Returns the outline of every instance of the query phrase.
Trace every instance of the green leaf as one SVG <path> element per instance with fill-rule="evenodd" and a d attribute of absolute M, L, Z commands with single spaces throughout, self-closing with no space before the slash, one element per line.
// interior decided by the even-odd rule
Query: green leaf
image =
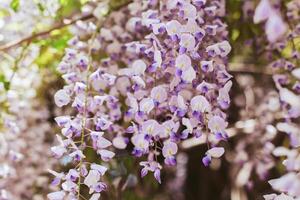
<path fill-rule="evenodd" d="M 18 11 L 20 4 L 19 0 L 12 0 L 10 4 L 10 6 L 15 12 Z"/>
<path fill-rule="evenodd" d="M 44 7 L 41 3 L 38 3 L 37 5 L 40 11 L 43 12 L 44 12 L 45 8 Z"/>
<path fill-rule="evenodd" d="M 10 83 L 8 82 L 3 74 L 0 74 L 0 82 L 2 82 L 4 86 L 5 90 L 8 90 L 10 85 Z"/>

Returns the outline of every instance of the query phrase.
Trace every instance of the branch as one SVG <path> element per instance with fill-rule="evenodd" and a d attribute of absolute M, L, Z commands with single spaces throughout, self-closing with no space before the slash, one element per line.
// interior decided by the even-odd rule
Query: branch
<path fill-rule="evenodd" d="M 230 73 L 237 74 L 252 74 L 254 75 L 259 74 L 263 75 L 272 76 L 273 74 L 271 70 L 268 69 L 270 68 L 259 66 L 259 65 L 240 63 L 230 63 L 228 64 L 229 68 L 228 70 Z"/>
<path fill-rule="evenodd" d="M 13 41 L 3 45 L 4 46 L 0 46 L 0 51 L 5 51 L 9 49 L 25 42 L 29 41 L 29 42 L 36 38 L 37 38 L 48 35 L 53 31 L 59 29 L 60 29 L 73 24 L 77 22 L 78 21 L 84 21 L 95 18 L 93 14 L 92 13 L 81 17 L 64 23 L 60 23 L 56 25 L 48 30 L 40 32 L 24 38 L 20 39 L 16 41 Z M 127 0 L 121 1 L 117 0 L 116 2 L 112 1 L 110 5 L 110 12 L 112 11 L 116 11 L 127 5 L 133 1 L 131 0 Z"/>
<path fill-rule="evenodd" d="M 61 23 L 56 25 L 48 30 L 37 33 L 24 38 L 22 38 L 16 41 L 13 41 L 3 45 L 4 46 L 0 46 L 0 51 L 5 51 L 11 48 L 28 41 L 32 41 L 33 39 L 48 35 L 53 31 L 59 29 L 60 29 L 73 24 L 77 22 L 78 21 L 83 21 L 88 20 L 94 18 L 93 14 L 88 14 L 90 15 L 83 16 L 79 18 L 71 20 L 71 21 L 65 23 Z"/>

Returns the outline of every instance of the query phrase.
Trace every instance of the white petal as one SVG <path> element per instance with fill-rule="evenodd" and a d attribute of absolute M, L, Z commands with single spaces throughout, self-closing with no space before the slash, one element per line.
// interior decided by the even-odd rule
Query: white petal
<path fill-rule="evenodd" d="M 103 137 L 99 137 L 99 139 L 97 141 L 97 147 L 100 148 L 106 148 L 112 145 L 112 143 L 108 140 Z"/>
<path fill-rule="evenodd" d="M 65 196 L 65 192 L 63 191 L 59 191 L 57 192 L 53 192 L 48 194 L 47 197 L 49 200 L 63 200 Z"/>
<path fill-rule="evenodd" d="M 100 198 L 100 193 L 95 193 L 91 196 L 90 200 L 99 200 Z"/>
<path fill-rule="evenodd" d="M 96 170 L 101 174 L 102 177 L 106 172 L 108 169 L 104 166 L 97 164 L 93 163 L 92 165 L 91 163 L 91 169 Z"/>
<path fill-rule="evenodd" d="M 107 162 L 108 161 L 114 157 L 115 155 L 115 153 L 114 152 L 103 149 L 104 150 L 98 150 L 97 153 L 100 154 L 102 160 Z"/>
<path fill-rule="evenodd" d="M 298 79 L 300 79 L 300 68 L 298 68 L 292 71 L 292 75 L 294 76 Z"/>
<path fill-rule="evenodd" d="M 267 19 L 268 19 L 272 12 L 274 12 L 272 6 L 270 4 L 269 0 L 261 0 L 257 7 L 256 7 L 254 15 L 254 23 L 259 23 Z"/>
<path fill-rule="evenodd" d="M 191 83 L 196 77 L 196 73 L 194 69 L 192 68 L 194 67 L 190 67 L 186 70 L 184 70 L 181 76 L 182 79 L 188 83 Z"/>
<path fill-rule="evenodd" d="M 139 76 L 138 76 L 134 75 L 136 76 L 132 76 L 132 80 L 138 85 L 144 88 L 145 88 L 146 85 L 143 79 Z"/>
<path fill-rule="evenodd" d="M 140 111 L 144 112 L 148 114 L 149 114 L 154 107 L 154 103 L 152 99 L 150 98 L 144 98 L 140 103 Z"/>
<path fill-rule="evenodd" d="M 289 153 L 290 152 L 289 149 L 288 149 L 284 147 L 278 147 L 273 150 L 273 155 L 277 157 L 282 156 L 287 156 Z"/>
<path fill-rule="evenodd" d="M 88 187 L 92 187 L 91 186 L 96 184 L 100 179 L 100 173 L 98 171 L 94 170 L 90 170 L 88 175 L 86 176 L 84 180 L 84 184 L 88 186 Z"/>
<path fill-rule="evenodd" d="M 190 134 L 191 132 L 192 134 L 193 128 L 193 127 L 190 120 L 191 119 L 185 118 L 182 119 L 182 124 L 187 127 L 187 128 Z"/>
<path fill-rule="evenodd" d="M 117 137 L 113 139 L 113 146 L 119 149 L 124 149 L 128 146 L 127 145 L 125 142 L 123 137 Z"/>
<path fill-rule="evenodd" d="M 61 89 L 62 90 L 58 90 L 54 96 L 55 104 L 59 107 L 61 107 L 68 104 L 70 101 L 71 100 L 70 97 L 65 90 Z"/>
<path fill-rule="evenodd" d="M 208 150 L 207 153 L 208 154 L 212 157 L 214 158 L 218 158 L 222 156 L 223 155 L 225 151 L 223 147 L 215 147 L 213 148 Z"/>
<path fill-rule="evenodd" d="M 137 60 L 135 61 L 134 61 L 131 68 L 133 71 L 135 75 L 143 75 L 145 71 L 147 66 L 146 67 L 146 63 L 142 60 Z"/>

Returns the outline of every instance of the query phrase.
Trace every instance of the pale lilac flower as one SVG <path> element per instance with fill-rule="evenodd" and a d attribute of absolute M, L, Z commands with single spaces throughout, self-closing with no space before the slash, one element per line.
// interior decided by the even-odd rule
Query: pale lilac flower
<path fill-rule="evenodd" d="M 135 113 L 139 111 L 139 107 L 137 99 L 131 94 L 129 93 L 127 93 L 128 101 L 129 101 L 129 105 L 131 109 L 129 110 L 134 113 Z"/>
<path fill-rule="evenodd" d="M 175 63 L 176 68 L 182 71 L 188 70 L 188 69 L 192 67 L 191 64 L 191 60 L 189 56 L 185 54 L 181 54 L 183 55 L 180 55 L 176 58 Z"/>
<path fill-rule="evenodd" d="M 195 4 L 195 5 L 200 7 L 205 5 L 207 0 L 192 0 L 193 4 Z"/>
<path fill-rule="evenodd" d="M 182 123 L 185 127 L 186 126 L 187 129 L 185 130 L 189 131 L 187 132 L 191 134 L 193 132 L 193 128 L 194 128 L 189 118 L 184 118 L 182 119 Z"/>
<path fill-rule="evenodd" d="M 135 60 L 132 64 L 130 68 L 127 68 L 119 70 L 120 75 L 135 76 L 133 75 L 139 76 L 144 74 L 147 66 L 146 67 L 146 63 L 142 60 Z"/>
<path fill-rule="evenodd" d="M 101 193 L 94 193 L 89 200 L 99 200 L 101 195 L 99 194 Z"/>
<path fill-rule="evenodd" d="M 218 42 L 218 46 L 220 53 L 217 54 L 221 56 L 221 57 L 225 57 L 229 54 L 231 50 L 231 46 L 228 41 L 223 41 L 219 43 Z"/>
<path fill-rule="evenodd" d="M 145 162 L 140 162 L 140 165 L 144 167 L 143 168 L 141 171 L 141 175 L 143 178 L 146 174 L 147 176 L 148 171 L 154 172 L 154 176 L 156 180 L 160 183 L 161 183 L 160 172 L 160 171 L 162 167 L 158 162 L 152 161 L 147 161 Z"/>
<path fill-rule="evenodd" d="M 131 140 L 134 145 L 137 149 L 137 151 L 142 151 L 140 152 L 135 152 L 138 153 L 143 153 L 148 151 L 149 145 L 149 140 L 148 142 L 145 138 L 145 135 L 143 134 L 137 134 L 133 136 Z"/>
<path fill-rule="evenodd" d="M 177 123 L 175 124 L 173 120 L 167 120 L 169 121 L 165 121 L 160 127 L 160 138 L 166 138 L 171 136 L 171 134 L 177 132 L 177 131 L 179 127 L 179 123 Z"/>
<path fill-rule="evenodd" d="M 103 137 L 99 137 L 95 142 L 96 142 L 97 148 L 103 149 L 108 147 L 112 145 L 112 143 L 108 140 Z"/>
<path fill-rule="evenodd" d="M 181 10 L 183 13 L 185 19 L 196 19 L 197 17 L 197 10 L 195 6 L 189 3 L 184 2 L 182 7 Z"/>
<path fill-rule="evenodd" d="M 140 111 L 145 113 L 148 114 L 153 110 L 155 106 L 154 102 L 152 98 L 145 98 L 141 100 L 140 105 Z"/>
<path fill-rule="evenodd" d="M 63 191 L 56 191 L 58 192 L 53 192 L 48 194 L 47 197 L 49 200 L 63 200 L 65 196 L 65 192 Z"/>
<path fill-rule="evenodd" d="M 70 116 L 58 116 L 60 117 L 56 117 L 55 120 L 57 124 L 61 127 L 65 126 L 68 122 L 69 124 L 71 120 L 70 121 Z"/>
<path fill-rule="evenodd" d="M 180 95 L 177 96 L 177 101 L 178 107 L 182 110 L 186 110 L 187 109 L 187 105 L 184 98 Z"/>
<path fill-rule="evenodd" d="M 259 4 L 256 8 L 254 16 L 254 23 L 259 23 L 265 21 L 267 21 L 265 27 L 266 34 L 269 41 L 269 42 L 273 43 L 275 42 L 283 36 L 287 30 L 287 26 L 278 12 L 272 6 L 269 1 L 270 0 L 261 0 Z"/>
<path fill-rule="evenodd" d="M 108 169 L 107 167 L 97 164 L 93 163 L 91 165 L 91 169 L 98 171 L 102 177 L 104 174 L 105 174 Z"/>
<path fill-rule="evenodd" d="M 61 185 L 63 190 L 67 192 L 72 192 L 76 191 L 76 190 L 78 187 L 79 186 L 75 183 L 69 180 L 66 180 L 66 181 L 61 184 L 63 185 Z"/>
<path fill-rule="evenodd" d="M 192 34 L 199 40 L 200 40 L 204 37 L 206 33 L 205 34 L 205 30 L 204 30 L 198 26 L 197 21 L 196 23 L 195 19 L 188 19 L 187 23 L 185 24 L 183 28 L 184 32 L 187 32 Z"/>
<path fill-rule="evenodd" d="M 211 156 L 207 154 L 207 155 L 202 158 L 202 163 L 205 165 L 203 166 L 207 166 L 206 167 L 210 165 L 211 161 Z"/>
<path fill-rule="evenodd" d="M 206 81 L 202 81 L 197 87 L 196 89 L 202 93 L 203 94 L 205 94 L 210 90 L 214 88 L 214 85 L 207 82 Z"/>
<path fill-rule="evenodd" d="M 107 162 L 112 159 L 115 155 L 115 153 L 111 151 L 109 151 L 105 149 L 101 149 L 97 151 L 97 154 L 100 154 L 101 158 L 103 161 Z"/>
<path fill-rule="evenodd" d="M 174 156 L 177 153 L 178 149 L 177 144 L 173 142 L 165 142 L 162 150 L 162 153 L 165 158 L 165 163 L 169 165 L 174 165 L 176 164 L 176 160 Z"/>
<path fill-rule="evenodd" d="M 142 132 L 143 134 L 147 134 L 155 137 L 156 136 L 159 134 L 160 127 L 159 123 L 155 120 L 151 120 L 153 119 L 149 120 L 148 120 L 144 122 L 143 123 L 141 127 L 142 127 Z"/>
<path fill-rule="evenodd" d="M 219 158 L 223 155 L 225 151 L 223 147 L 214 147 L 210 149 L 205 153 L 208 155 L 209 155 L 214 158 Z"/>
<path fill-rule="evenodd" d="M 262 196 L 266 199 L 264 200 L 296 200 L 291 196 L 289 196 L 283 193 L 279 194 L 281 195 L 273 194 L 266 195 Z"/>
<path fill-rule="evenodd" d="M 267 37 L 270 42 L 274 42 L 281 38 L 286 32 L 287 30 L 287 25 L 286 25 L 281 17 L 278 13 L 273 13 L 271 15 L 266 23 L 266 28 L 265 26 L 266 32 Z"/>
<path fill-rule="evenodd" d="M 166 23 L 166 30 L 168 34 L 168 35 L 173 36 L 173 35 L 180 34 L 182 25 L 176 20 L 172 20 Z"/>
<path fill-rule="evenodd" d="M 159 103 L 161 103 L 165 102 L 165 101 L 167 98 L 167 93 L 166 89 L 162 86 L 158 86 L 154 87 L 151 91 L 151 95 L 150 95 L 153 100 Z"/>
<path fill-rule="evenodd" d="M 66 94 L 68 93 L 64 90 L 62 89 L 58 91 L 57 91 L 55 95 L 54 96 L 55 104 L 59 107 L 61 107 L 67 105 L 70 101 L 71 100 L 69 94 Z"/>
<path fill-rule="evenodd" d="M 193 51 L 195 47 L 196 43 L 194 36 L 190 35 L 192 34 L 187 33 L 183 33 L 182 35 L 181 33 L 180 42 L 179 44 L 181 49 L 180 51 L 184 52 L 189 51 Z"/>
<path fill-rule="evenodd" d="M 192 83 L 192 82 L 196 77 L 196 73 L 194 69 L 192 68 L 194 67 L 189 67 L 189 68 L 183 71 L 181 76 L 182 80 L 186 81 L 188 83 Z"/>
<path fill-rule="evenodd" d="M 229 107 L 230 103 L 230 99 L 229 92 L 232 86 L 232 81 L 228 81 L 224 86 L 224 87 L 219 90 L 219 94 L 217 98 L 218 102 L 222 109 L 227 109 Z"/>
<path fill-rule="evenodd" d="M 299 188 L 300 180 L 298 179 L 297 178 L 298 175 L 296 173 L 292 172 L 289 173 L 277 179 L 273 179 L 269 181 L 269 183 L 272 187 L 274 189 L 282 192 L 286 192 L 291 195 L 294 196 L 299 196 L 300 194 L 299 190 L 296 188 Z"/>
<path fill-rule="evenodd" d="M 128 146 L 127 145 L 124 138 L 120 136 L 119 137 L 115 137 L 112 142 L 113 146 L 117 148 L 118 149 L 124 149 Z"/>
<path fill-rule="evenodd" d="M 51 150 L 55 157 L 58 158 L 62 157 L 67 151 L 65 147 L 61 146 L 54 146 L 50 148 L 52 149 Z"/>
<path fill-rule="evenodd" d="M 55 177 L 51 183 L 52 186 L 58 186 L 56 185 L 60 184 L 61 180 L 65 177 L 64 173 L 59 173 L 55 171 L 52 170 L 48 170 L 48 172 L 52 174 L 54 177 L 55 175 Z"/>
<path fill-rule="evenodd" d="M 215 115 L 216 116 L 213 116 L 209 119 L 208 123 L 208 127 L 210 131 L 216 134 L 224 133 L 226 128 L 228 124 L 224 119 L 219 116 Z"/>
<path fill-rule="evenodd" d="M 151 24 L 153 32 L 155 35 L 158 35 L 165 31 L 165 24 L 163 23 L 158 23 L 154 24 Z"/>
<path fill-rule="evenodd" d="M 101 117 L 97 119 L 96 126 L 96 130 L 105 130 L 109 129 L 109 128 L 112 124 L 112 122 L 105 117 Z"/>
<path fill-rule="evenodd" d="M 146 86 L 146 84 L 143 79 L 139 76 L 135 76 L 137 75 L 131 77 L 131 78 L 137 85 L 142 87 L 143 88 L 147 87 Z"/>
<path fill-rule="evenodd" d="M 86 157 L 82 152 L 81 150 L 77 150 L 68 155 L 71 157 L 75 160 L 80 161 L 78 160 L 82 160 L 81 159 Z"/>
<path fill-rule="evenodd" d="M 90 188 L 92 188 L 93 185 L 97 184 L 100 179 L 100 173 L 96 170 L 90 170 L 88 174 L 85 178 L 83 183 Z"/>
<path fill-rule="evenodd" d="M 204 96 L 200 95 L 196 96 L 191 99 L 191 107 L 192 111 L 204 113 L 204 112 L 208 112 L 211 111 L 211 106 L 210 104 Z"/>
<path fill-rule="evenodd" d="M 254 19 L 254 23 L 259 23 L 268 19 L 274 11 L 269 1 L 270 0 L 261 0 L 255 10 Z"/>
<path fill-rule="evenodd" d="M 209 61 L 202 61 L 200 62 L 202 71 L 207 72 L 212 72 L 214 70 L 213 61 L 213 60 Z"/>

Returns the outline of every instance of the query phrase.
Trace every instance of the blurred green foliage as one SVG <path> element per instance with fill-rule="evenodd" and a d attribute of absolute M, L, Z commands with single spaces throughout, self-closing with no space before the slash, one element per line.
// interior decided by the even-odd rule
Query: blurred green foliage
<path fill-rule="evenodd" d="M 10 4 L 10 6 L 15 12 L 18 11 L 20 4 L 19 0 L 12 0 Z"/>

